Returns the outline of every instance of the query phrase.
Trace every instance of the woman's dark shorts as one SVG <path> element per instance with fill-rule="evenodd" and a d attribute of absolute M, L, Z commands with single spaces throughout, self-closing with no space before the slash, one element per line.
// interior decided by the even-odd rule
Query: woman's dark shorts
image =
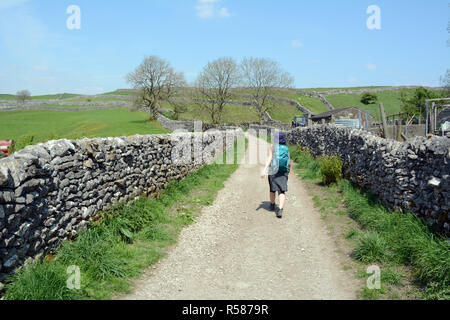
<path fill-rule="evenodd" d="M 289 174 L 290 173 L 287 172 L 283 173 L 278 173 L 274 175 L 269 175 L 268 177 L 270 188 L 270 192 L 273 193 L 277 192 L 284 193 L 288 191 L 288 178 Z"/>

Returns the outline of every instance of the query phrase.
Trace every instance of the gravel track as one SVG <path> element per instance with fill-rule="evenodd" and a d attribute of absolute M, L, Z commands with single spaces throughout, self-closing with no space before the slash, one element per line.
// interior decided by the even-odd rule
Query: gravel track
<path fill-rule="evenodd" d="M 268 211 L 268 183 L 260 177 L 261 165 L 242 164 L 225 183 L 225 187 L 218 194 L 213 204 L 204 208 L 197 222 L 182 230 L 176 246 L 155 266 L 146 270 L 141 278 L 134 281 L 135 286 L 132 294 L 121 296 L 115 299 L 144 300 L 160 299 L 167 300 L 215 300 L 219 299 L 254 300 L 258 299 L 277 300 L 331 299 L 335 300 L 348 299 L 356 299 L 356 291 L 360 285 L 351 272 L 344 271 L 342 253 L 337 253 L 334 242 L 329 235 L 301 181 L 294 173 L 290 174 L 288 200 L 283 219 L 277 219 L 274 213 Z"/>

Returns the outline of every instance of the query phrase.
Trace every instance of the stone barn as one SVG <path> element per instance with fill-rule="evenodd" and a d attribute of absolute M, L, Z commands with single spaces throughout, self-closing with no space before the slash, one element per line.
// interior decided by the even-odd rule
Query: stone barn
<path fill-rule="evenodd" d="M 368 129 L 371 127 L 373 119 L 370 114 L 359 109 L 355 107 L 345 107 L 347 108 L 336 109 L 325 112 L 320 114 L 316 114 L 311 116 L 311 121 L 315 124 L 333 124 L 340 125 L 348 127 L 354 127 Z"/>

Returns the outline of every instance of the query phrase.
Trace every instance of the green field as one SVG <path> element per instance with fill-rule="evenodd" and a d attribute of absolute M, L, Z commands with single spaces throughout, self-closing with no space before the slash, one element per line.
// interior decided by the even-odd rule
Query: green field
<path fill-rule="evenodd" d="M 56 111 L 14 111 L 1 113 L 0 120 L 0 139 L 10 139 L 17 140 L 21 137 L 27 135 L 35 135 L 34 141 L 44 142 L 50 139 L 59 138 L 75 139 L 85 137 L 91 138 L 98 137 L 110 137 L 125 136 L 139 134 L 147 134 L 168 133 L 169 131 L 164 128 L 157 122 L 145 122 L 148 118 L 148 114 L 141 112 L 131 112 L 125 109 L 115 109 L 111 110 L 73 111 L 66 112 Z"/>
<path fill-rule="evenodd" d="M 291 123 L 294 118 L 294 117 L 303 115 L 301 111 L 300 111 L 294 106 L 287 103 L 281 103 L 277 102 L 274 108 L 273 108 L 268 112 L 273 119 L 285 123 Z"/>
<path fill-rule="evenodd" d="M 374 118 L 375 121 L 379 121 L 380 119 L 379 103 L 383 103 L 384 108 L 387 115 L 399 113 L 401 111 L 400 90 L 390 90 L 386 91 L 377 92 L 378 102 L 374 104 L 364 105 L 366 104 L 361 103 L 361 94 L 343 94 L 329 95 L 325 98 L 336 108 L 343 108 L 353 106 L 371 114 Z M 403 89 L 407 93 L 408 97 L 411 97 L 415 89 Z"/>

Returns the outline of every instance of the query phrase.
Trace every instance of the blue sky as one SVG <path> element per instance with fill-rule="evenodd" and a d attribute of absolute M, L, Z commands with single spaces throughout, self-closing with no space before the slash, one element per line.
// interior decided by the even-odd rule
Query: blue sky
<path fill-rule="evenodd" d="M 295 77 L 295 86 L 299 88 L 360 86 L 367 85 L 439 85 L 439 78 L 450 65 L 450 48 L 446 45 L 450 36 L 446 29 L 450 19 L 449 0 L 414 1 L 410 0 L 317 0 L 313 1 L 293 0 L 132 0 L 126 1 L 120 0 L 0 0 L 0 93 L 14 93 L 22 89 L 29 89 L 33 95 L 67 92 L 91 94 L 110 91 L 128 86 L 124 76 L 136 67 L 146 55 L 157 55 L 170 61 L 176 70 L 184 72 L 188 80 L 192 81 L 207 62 L 223 56 L 230 56 L 239 60 L 245 56 L 266 57 L 276 60 Z M 70 5 L 78 5 L 81 11 L 81 30 L 69 30 L 65 23 L 70 16 L 66 11 Z M 381 30 L 369 30 L 365 23 L 370 16 L 366 11 L 370 5 L 377 5 L 381 10 Z"/>

